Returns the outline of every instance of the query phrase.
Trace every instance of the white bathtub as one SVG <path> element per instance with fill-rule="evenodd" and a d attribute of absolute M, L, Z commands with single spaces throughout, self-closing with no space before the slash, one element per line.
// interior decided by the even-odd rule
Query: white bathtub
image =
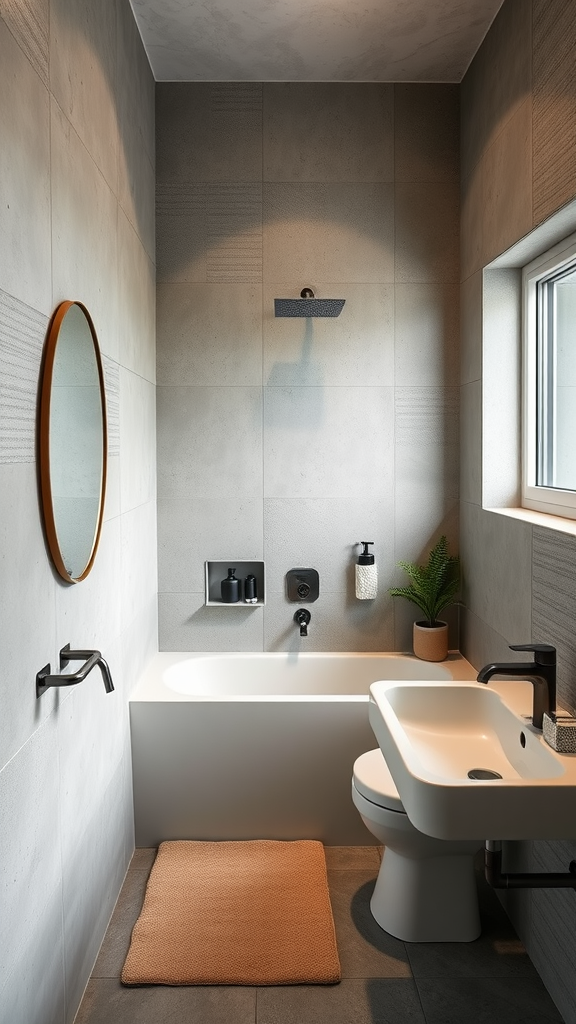
<path fill-rule="evenodd" d="M 136 846 L 153 846 L 166 839 L 314 838 L 328 845 L 360 845 L 373 842 L 349 798 L 352 763 L 361 753 L 377 744 L 368 722 L 369 684 L 380 679 L 468 679 L 477 677 L 472 665 L 455 653 L 441 664 L 427 663 L 403 654 L 219 654 L 159 653 L 152 660 L 130 699 Z"/>

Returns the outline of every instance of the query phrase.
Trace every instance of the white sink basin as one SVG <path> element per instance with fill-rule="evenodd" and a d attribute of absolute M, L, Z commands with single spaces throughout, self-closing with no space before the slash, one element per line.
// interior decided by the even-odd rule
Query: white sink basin
<path fill-rule="evenodd" d="M 576 838 L 576 755 L 561 755 L 550 748 L 530 722 L 511 709 L 496 691 L 478 683 L 381 681 L 371 685 L 370 721 L 411 822 L 423 833 L 443 839 L 563 839 Z M 467 773 L 479 769 L 498 774 L 502 778 L 472 779 Z"/>

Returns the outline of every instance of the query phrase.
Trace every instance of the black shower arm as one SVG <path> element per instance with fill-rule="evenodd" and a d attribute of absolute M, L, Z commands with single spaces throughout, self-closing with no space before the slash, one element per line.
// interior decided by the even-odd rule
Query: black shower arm
<path fill-rule="evenodd" d="M 85 664 L 75 673 L 50 675 L 51 667 L 49 663 L 36 674 L 36 694 L 38 698 L 48 689 L 54 687 L 63 687 L 75 685 L 83 681 L 96 665 L 100 668 L 107 693 L 113 692 L 114 688 L 109 668 L 100 651 L 96 650 L 70 650 L 70 643 L 60 650 L 60 666 L 61 670 L 69 661 L 85 660 Z"/>

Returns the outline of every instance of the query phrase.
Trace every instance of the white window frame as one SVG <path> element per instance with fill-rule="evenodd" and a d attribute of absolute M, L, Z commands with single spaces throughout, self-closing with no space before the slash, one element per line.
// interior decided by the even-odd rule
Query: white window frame
<path fill-rule="evenodd" d="M 522 506 L 540 512 L 576 519 L 576 491 L 537 485 L 536 481 L 537 465 L 537 410 L 536 403 L 537 369 L 537 286 L 542 279 L 572 262 L 576 262 L 576 232 L 535 259 L 523 268 L 522 277 L 523 307 L 523 373 L 522 424 Z"/>

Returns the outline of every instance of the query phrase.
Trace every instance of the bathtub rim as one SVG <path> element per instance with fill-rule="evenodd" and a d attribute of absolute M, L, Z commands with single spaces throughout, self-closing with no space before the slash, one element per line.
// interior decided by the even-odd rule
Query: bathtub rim
<path fill-rule="evenodd" d="M 163 672 L 180 662 L 205 658 L 217 658 L 229 661 L 239 658 L 243 660 L 262 656 L 283 662 L 292 652 L 217 652 L 213 651 L 191 652 L 164 652 L 153 655 L 130 694 L 129 702 L 239 703 L 261 702 L 266 703 L 368 703 L 369 694 L 284 694 L 277 693 L 192 695 L 178 692 L 165 685 L 162 678 Z M 326 651 L 322 652 L 299 652 L 299 656 L 304 657 L 308 660 L 318 660 L 328 657 L 342 659 L 399 658 L 423 665 L 422 661 L 410 653 L 385 651 L 341 652 Z M 459 651 L 450 651 L 445 662 L 439 663 L 454 673 L 451 682 L 477 680 L 477 671 Z"/>

